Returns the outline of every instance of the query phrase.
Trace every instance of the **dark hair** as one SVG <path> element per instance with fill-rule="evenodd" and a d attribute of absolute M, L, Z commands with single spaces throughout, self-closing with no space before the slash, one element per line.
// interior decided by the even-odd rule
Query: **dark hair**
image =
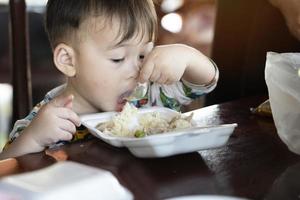
<path fill-rule="evenodd" d="M 120 20 L 120 25 L 119 32 L 121 36 L 119 43 L 127 40 L 133 37 L 138 31 L 142 31 L 143 34 L 148 33 L 150 40 L 155 40 L 157 29 L 157 18 L 154 6 L 152 0 L 48 0 L 46 11 L 46 17 L 45 24 L 49 39 L 52 46 L 53 47 L 64 40 L 79 29 L 82 22 L 89 17 L 102 16 L 110 18 L 115 17 Z"/>

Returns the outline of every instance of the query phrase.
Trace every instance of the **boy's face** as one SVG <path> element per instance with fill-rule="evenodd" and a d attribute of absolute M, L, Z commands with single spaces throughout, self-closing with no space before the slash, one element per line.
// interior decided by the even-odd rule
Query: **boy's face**
<path fill-rule="evenodd" d="M 100 23 L 84 25 L 81 27 L 87 27 L 88 31 L 84 35 L 81 42 L 78 43 L 75 57 L 76 61 L 76 76 L 69 81 L 79 97 L 83 99 L 92 107 L 96 110 L 108 111 L 121 110 L 126 102 L 125 98 L 128 97 L 136 86 L 142 61 L 145 56 L 150 52 L 153 47 L 153 43 L 149 42 L 149 38 L 139 34 L 128 40 L 117 45 L 118 41 L 119 29 L 118 20 L 112 18 L 112 23 L 104 26 Z"/>

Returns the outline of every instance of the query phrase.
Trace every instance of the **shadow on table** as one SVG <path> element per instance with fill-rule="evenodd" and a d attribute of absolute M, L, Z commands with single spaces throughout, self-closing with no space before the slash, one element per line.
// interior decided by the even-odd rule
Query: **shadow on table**
<path fill-rule="evenodd" d="M 193 153 L 162 158 L 143 159 L 134 157 L 126 148 L 115 148 L 99 140 L 92 140 L 87 143 L 72 145 L 72 149 L 64 148 L 69 156 L 68 159 L 74 161 L 97 167 L 111 171 L 127 189 L 134 193 L 136 199 L 152 200 L 168 198 L 178 196 L 200 194 L 216 194 L 215 188 L 216 188 L 213 174 L 206 165 L 199 153 Z"/>
<path fill-rule="evenodd" d="M 287 168 L 274 182 L 272 186 L 265 199 L 268 200 L 280 200 L 284 199 L 286 200 L 299 199 L 300 197 L 300 182 L 299 184 L 300 176 L 300 162 L 298 162 L 298 163 L 292 166 Z"/>

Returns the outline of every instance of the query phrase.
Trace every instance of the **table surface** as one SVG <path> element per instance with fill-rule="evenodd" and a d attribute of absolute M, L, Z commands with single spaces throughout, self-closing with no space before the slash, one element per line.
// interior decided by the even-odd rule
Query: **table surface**
<path fill-rule="evenodd" d="M 65 152 L 68 160 L 73 161 L 108 170 L 112 172 L 124 186 L 128 188 L 134 195 L 136 199 L 150 200 L 167 198 L 186 195 L 209 194 L 226 195 L 244 197 L 251 199 L 300 199 L 300 156 L 290 152 L 284 143 L 279 139 L 272 119 L 251 114 L 250 107 L 255 107 L 267 98 L 261 97 L 252 97 L 211 106 L 194 111 L 194 116 L 205 124 L 239 123 L 237 127 L 225 146 L 214 149 L 162 158 L 143 159 L 134 157 L 127 149 L 113 147 L 96 138 L 62 146 L 59 150 Z M 55 159 L 42 152 L 23 156 L 17 158 L 19 165 L 19 173 L 36 170 L 55 163 Z"/>

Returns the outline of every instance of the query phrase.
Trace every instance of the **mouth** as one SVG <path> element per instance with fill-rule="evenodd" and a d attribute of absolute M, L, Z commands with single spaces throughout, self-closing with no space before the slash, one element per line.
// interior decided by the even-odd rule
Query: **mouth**
<path fill-rule="evenodd" d="M 128 98 L 132 93 L 134 91 L 129 90 L 131 91 L 127 91 L 120 95 L 117 102 L 120 104 L 123 104 L 125 101 L 125 104 L 128 100 Z"/>
<path fill-rule="evenodd" d="M 128 91 L 127 91 L 120 95 L 117 101 L 117 111 L 121 111 L 123 107 L 128 101 L 128 97 L 132 94 L 132 90 Z"/>

